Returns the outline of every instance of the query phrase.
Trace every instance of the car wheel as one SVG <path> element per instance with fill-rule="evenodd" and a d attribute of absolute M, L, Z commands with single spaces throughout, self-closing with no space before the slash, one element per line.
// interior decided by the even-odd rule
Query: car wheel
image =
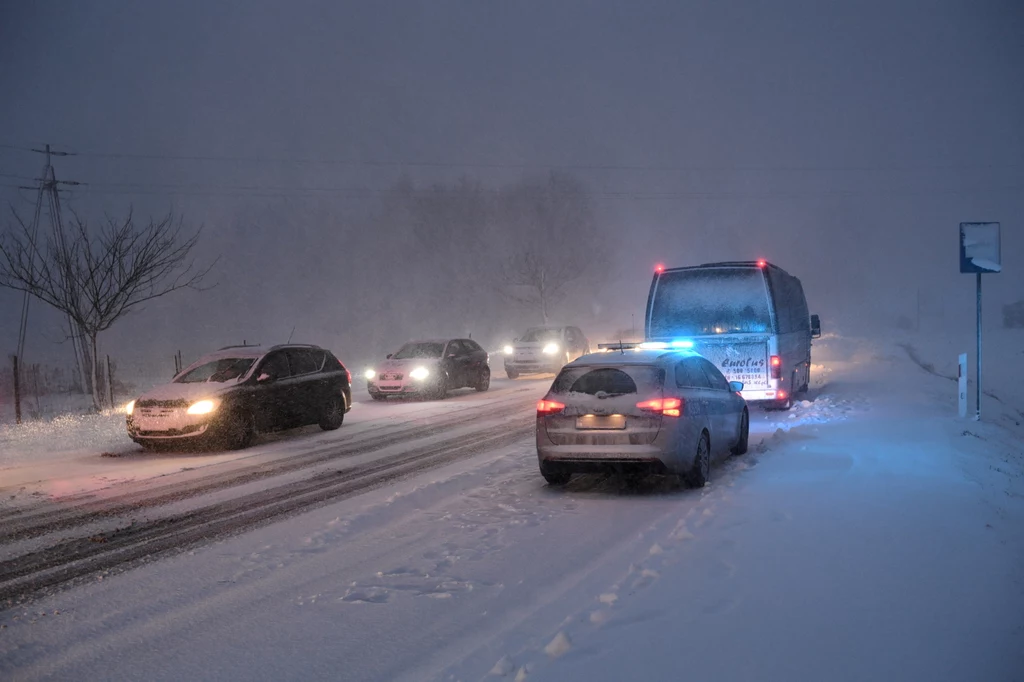
<path fill-rule="evenodd" d="M 326 431 L 335 430 L 341 427 L 343 423 L 345 414 L 345 404 L 341 397 L 334 397 L 329 400 L 319 421 L 319 425 L 321 429 Z"/>
<path fill-rule="evenodd" d="M 443 400 L 448 396 L 449 388 L 449 383 L 447 375 L 442 375 L 434 391 L 434 399 Z"/>
<path fill-rule="evenodd" d="M 489 390 L 490 380 L 490 369 L 485 368 L 481 373 L 474 388 L 479 392 L 483 392 Z"/>
<path fill-rule="evenodd" d="M 703 431 L 698 441 L 697 450 L 690 471 L 685 475 L 685 479 L 688 485 L 693 488 L 701 488 L 705 486 L 709 479 L 710 469 L 710 445 L 708 433 Z"/>
<path fill-rule="evenodd" d="M 514 369 L 506 369 L 506 374 L 509 379 L 514 380 L 519 377 L 519 372 Z"/>
<path fill-rule="evenodd" d="M 252 444 L 256 437 L 255 418 L 251 413 L 237 412 L 227 420 L 221 443 L 225 448 L 234 450 L 243 449 Z"/>
<path fill-rule="evenodd" d="M 740 428 L 740 438 L 731 450 L 731 455 L 741 455 L 746 453 L 748 449 L 749 433 L 749 414 L 747 409 L 744 409 L 741 417 Z"/>
<path fill-rule="evenodd" d="M 560 469 L 556 469 L 546 466 L 542 463 L 540 466 L 540 473 L 547 483 L 552 486 L 563 486 L 567 484 L 571 477 L 571 472 Z"/>

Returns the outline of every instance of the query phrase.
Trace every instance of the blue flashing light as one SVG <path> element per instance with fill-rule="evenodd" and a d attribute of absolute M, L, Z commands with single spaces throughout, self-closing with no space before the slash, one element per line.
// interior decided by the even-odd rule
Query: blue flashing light
<path fill-rule="evenodd" d="M 693 341 L 687 340 L 675 340 L 670 343 L 673 348 L 682 348 L 689 349 L 694 347 Z"/>
<path fill-rule="evenodd" d="M 661 342 L 642 342 L 639 347 L 643 349 L 665 349 L 669 347 L 667 343 Z"/>

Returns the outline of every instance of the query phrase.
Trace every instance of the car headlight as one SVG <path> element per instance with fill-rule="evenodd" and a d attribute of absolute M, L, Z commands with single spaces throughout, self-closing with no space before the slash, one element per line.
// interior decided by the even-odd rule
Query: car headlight
<path fill-rule="evenodd" d="M 127 415 L 132 415 L 136 401 L 132 400 L 125 405 L 124 410 Z"/>
<path fill-rule="evenodd" d="M 375 379 L 377 372 L 373 369 L 367 369 L 364 374 L 364 375 L 367 380 L 371 380 Z"/>
<path fill-rule="evenodd" d="M 192 415 L 199 415 L 208 414 L 214 411 L 218 404 L 212 400 L 201 400 L 191 405 L 187 410 L 187 414 Z"/>
<path fill-rule="evenodd" d="M 544 347 L 542 352 L 545 354 L 552 355 L 559 351 L 559 346 L 555 343 L 549 343 Z"/>
<path fill-rule="evenodd" d="M 417 367 L 410 372 L 410 378 L 417 380 L 422 380 L 427 378 L 430 373 L 428 369 L 424 367 Z"/>
<path fill-rule="evenodd" d="M 508 345 L 504 346 L 503 350 L 506 355 L 511 355 L 514 353 L 514 349 L 512 345 Z"/>

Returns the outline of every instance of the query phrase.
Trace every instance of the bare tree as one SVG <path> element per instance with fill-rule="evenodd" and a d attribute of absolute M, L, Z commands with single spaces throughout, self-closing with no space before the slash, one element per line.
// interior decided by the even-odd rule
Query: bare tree
<path fill-rule="evenodd" d="M 553 173 L 543 182 L 524 182 L 505 192 L 497 222 L 502 228 L 507 256 L 501 271 L 501 292 L 506 299 L 525 305 L 537 312 L 545 325 L 549 322 L 553 307 L 566 296 L 571 285 L 581 283 L 598 272 L 607 259 L 607 250 L 599 235 L 590 196 L 582 185 L 569 175 Z"/>
<path fill-rule="evenodd" d="M 98 336 L 140 304 L 184 288 L 203 289 L 203 281 L 215 262 L 203 268 L 197 268 L 191 254 L 199 239 L 200 231 L 184 234 L 181 220 L 170 214 L 143 227 L 137 226 L 130 210 L 128 216 L 121 221 L 108 217 L 95 232 L 76 214 L 62 244 L 51 236 L 42 245 L 16 213 L 17 228 L 11 226 L 0 241 L 0 285 L 27 293 L 67 315 L 83 336 L 91 357 L 94 408 L 101 409 L 102 403 L 98 378 Z"/>

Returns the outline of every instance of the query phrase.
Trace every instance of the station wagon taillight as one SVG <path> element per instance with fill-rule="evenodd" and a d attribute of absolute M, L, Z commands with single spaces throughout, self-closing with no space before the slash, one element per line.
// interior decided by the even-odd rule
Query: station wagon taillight
<path fill-rule="evenodd" d="M 565 409 L 565 405 L 559 402 L 550 400 L 540 400 L 537 405 L 537 414 L 554 414 L 560 412 Z"/>
<path fill-rule="evenodd" d="M 665 416 L 676 417 L 680 416 L 683 406 L 683 400 L 679 398 L 660 398 L 639 402 L 636 406 L 640 409 L 659 413 Z"/>
<path fill-rule="evenodd" d="M 770 362 L 771 378 L 776 379 L 781 378 L 782 370 L 782 366 L 781 357 L 774 355 L 770 357 Z"/>
<path fill-rule="evenodd" d="M 350 385 L 351 385 L 352 381 L 352 376 L 351 372 L 347 369 L 346 370 L 347 380 Z"/>

